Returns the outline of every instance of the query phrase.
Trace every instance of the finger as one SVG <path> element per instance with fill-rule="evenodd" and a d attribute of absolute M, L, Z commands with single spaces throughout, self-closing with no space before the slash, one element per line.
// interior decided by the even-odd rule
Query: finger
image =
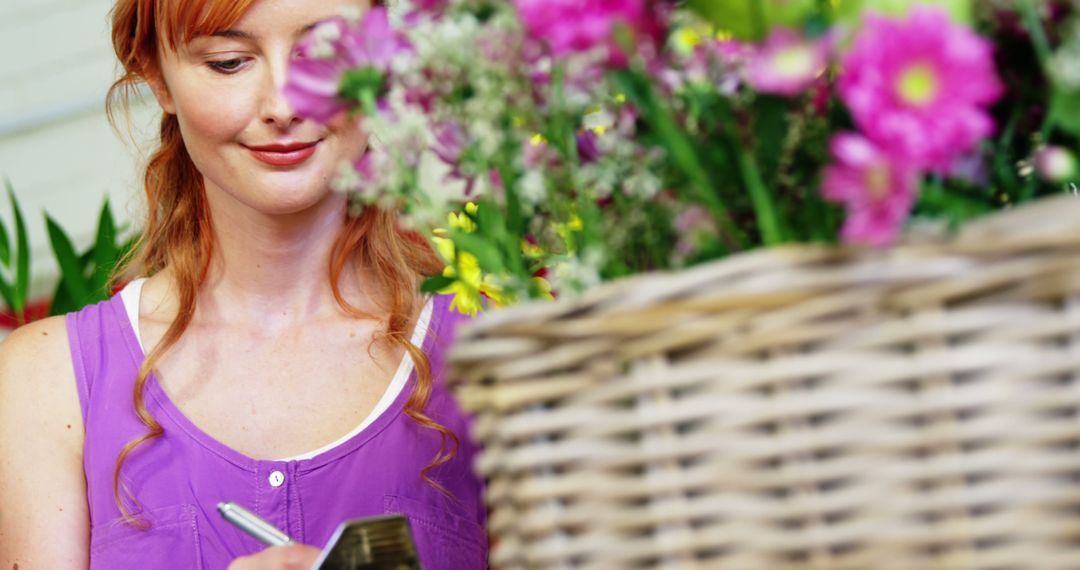
<path fill-rule="evenodd" d="M 281 568 L 284 570 L 309 570 L 319 557 L 321 550 L 308 545 L 297 544 L 275 547 L 280 550 L 281 560 Z"/>
<path fill-rule="evenodd" d="M 258 567 L 256 566 L 257 562 L 253 563 L 252 560 L 255 556 L 245 556 L 234 559 L 228 566 L 228 570 L 253 570 Z"/>
<path fill-rule="evenodd" d="M 229 565 L 228 570 L 309 570 L 317 560 L 321 550 L 307 545 L 294 544 L 290 545 L 270 547 L 256 554 L 237 558 Z"/>

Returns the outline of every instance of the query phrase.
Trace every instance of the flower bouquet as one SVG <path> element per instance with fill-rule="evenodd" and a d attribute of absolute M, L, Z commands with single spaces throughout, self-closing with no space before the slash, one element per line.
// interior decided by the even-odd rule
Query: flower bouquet
<path fill-rule="evenodd" d="M 404 223 L 430 236 L 449 264 L 444 274 L 428 281 L 426 289 L 456 291 L 462 307 L 473 312 L 481 295 L 500 302 L 578 292 L 601 281 L 646 271 L 689 266 L 757 247 L 796 242 L 853 242 L 878 247 L 891 245 L 906 225 L 934 233 L 974 216 L 1070 188 L 1077 164 L 1072 148 L 1080 126 L 1080 36 L 1074 31 L 1074 5 L 1066 1 L 744 0 L 733 1 L 607 0 L 588 1 L 404 0 L 359 16 L 324 23 L 306 38 L 290 71 L 286 92 L 300 114 L 323 120 L 340 111 L 354 112 L 374 136 L 373 148 L 355 164 L 343 164 L 334 186 L 352 195 L 356 209 L 374 205 L 401 209 Z"/>
<path fill-rule="evenodd" d="M 350 194 L 354 208 L 399 208 L 403 223 L 430 236 L 448 267 L 424 285 L 428 291 L 453 291 L 462 310 L 476 310 L 482 296 L 501 303 L 559 295 L 556 303 L 533 303 L 484 315 L 464 331 L 453 352 L 459 399 L 476 414 L 475 435 L 485 446 L 476 468 L 487 477 L 493 564 L 498 567 L 875 568 L 1077 568 L 1080 557 L 1075 535 L 1080 356 L 1080 200 L 1075 198 L 1076 138 L 1080 133 L 1080 31 L 1077 5 L 1067 1 L 861 0 L 425 0 L 321 24 L 302 44 L 285 90 L 299 112 L 317 119 L 352 111 L 378 143 L 355 164 L 344 164 L 334 185 Z"/>

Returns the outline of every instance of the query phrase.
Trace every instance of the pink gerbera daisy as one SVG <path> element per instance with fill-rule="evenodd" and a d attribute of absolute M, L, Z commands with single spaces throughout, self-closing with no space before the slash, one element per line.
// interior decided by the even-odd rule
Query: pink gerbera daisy
<path fill-rule="evenodd" d="M 825 72 L 828 62 L 828 45 L 826 39 L 809 40 L 793 31 L 778 27 L 773 30 L 763 45 L 758 48 L 750 59 L 747 71 L 749 84 L 759 92 L 793 96 L 802 93 L 819 77 Z"/>
<path fill-rule="evenodd" d="M 843 61 L 838 85 L 840 94 L 861 131 L 877 144 L 924 167 L 945 172 L 954 158 L 972 149 L 978 141 L 992 133 L 994 126 L 986 108 L 1001 95 L 1002 87 L 995 72 L 991 44 L 968 29 L 951 21 L 945 11 L 935 7 L 915 6 L 906 20 L 896 20 L 870 14 Z"/>
<path fill-rule="evenodd" d="M 835 162 L 824 170 L 822 191 L 824 198 L 843 204 L 848 212 L 841 234 L 844 241 L 883 247 L 891 244 L 906 220 L 916 197 L 920 174 L 919 170 L 905 160 L 891 156 L 860 135 L 851 133 L 839 133 L 829 143 Z"/>

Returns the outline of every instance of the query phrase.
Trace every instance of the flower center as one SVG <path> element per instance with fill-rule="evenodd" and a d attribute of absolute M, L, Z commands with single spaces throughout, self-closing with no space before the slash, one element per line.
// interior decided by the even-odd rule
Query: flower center
<path fill-rule="evenodd" d="M 794 77 L 799 78 L 804 77 L 813 73 L 813 59 L 809 50 L 804 46 L 793 46 L 781 50 L 773 56 L 772 61 L 774 71 L 778 74 L 787 77 Z"/>
<path fill-rule="evenodd" d="M 866 172 L 864 181 L 867 194 L 876 201 L 880 201 L 886 197 L 889 191 L 890 181 L 890 173 L 888 165 L 880 164 L 869 168 Z"/>
<path fill-rule="evenodd" d="M 931 66 L 924 64 L 916 64 L 908 67 L 901 73 L 897 82 L 897 90 L 901 100 L 911 105 L 921 107 L 931 103 L 936 97 L 939 90 L 938 78 Z"/>

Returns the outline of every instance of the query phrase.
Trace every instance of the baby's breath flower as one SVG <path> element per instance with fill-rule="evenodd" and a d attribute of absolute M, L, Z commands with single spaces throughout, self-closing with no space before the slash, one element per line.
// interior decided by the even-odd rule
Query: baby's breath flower
<path fill-rule="evenodd" d="M 355 166 L 348 161 L 340 161 L 336 169 L 335 175 L 331 182 L 331 187 L 334 191 L 341 192 L 348 192 L 358 190 L 361 185 L 361 178 Z"/>

